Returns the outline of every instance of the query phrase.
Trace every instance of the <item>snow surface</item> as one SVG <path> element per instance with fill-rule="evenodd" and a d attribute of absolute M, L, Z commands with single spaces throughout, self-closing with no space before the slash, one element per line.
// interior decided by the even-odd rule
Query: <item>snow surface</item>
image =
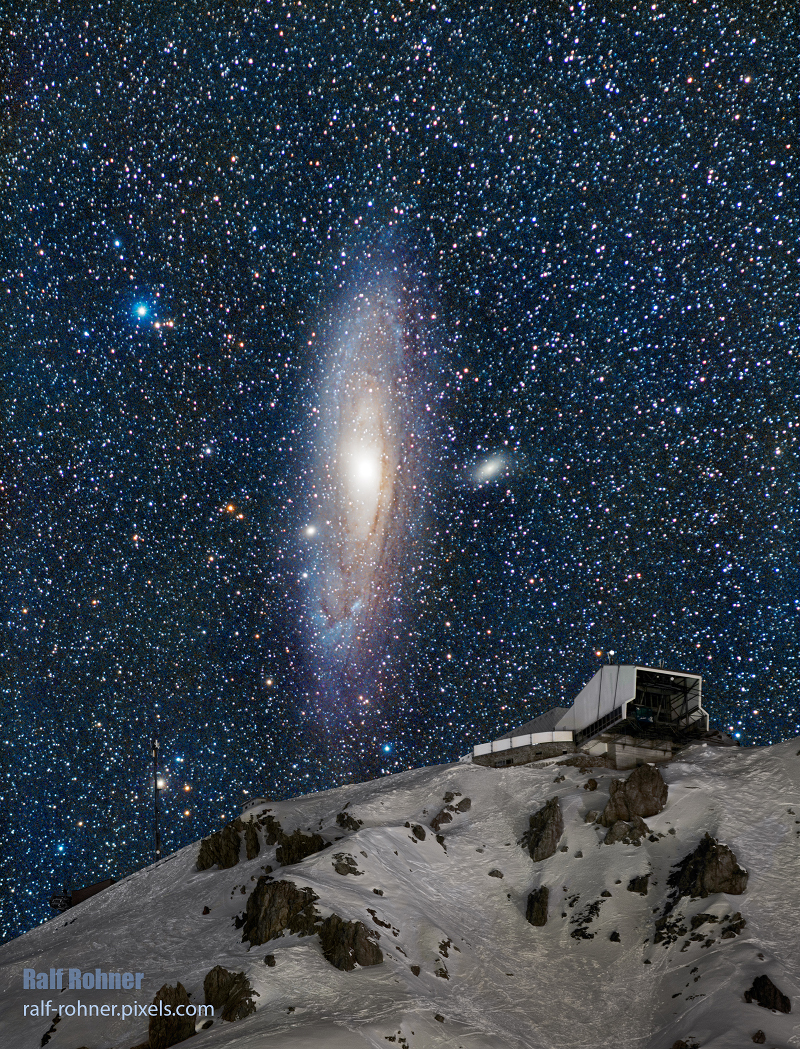
<path fill-rule="evenodd" d="M 662 769 L 670 791 L 665 811 L 646 820 L 659 841 L 603 846 L 604 829 L 583 822 L 586 811 L 604 807 L 611 778 L 629 775 L 596 768 L 597 791 L 583 790 L 587 773 L 549 763 L 498 770 L 462 763 L 417 770 L 268 805 L 287 833 L 297 828 L 339 839 L 333 846 L 273 875 L 315 889 L 319 912 L 362 922 L 379 932 L 384 964 L 343 973 L 324 960 L 317 937 L 286 936 L 250 950 L 233 925 L 265 864 L 276 866 L 272 847 L 228 870 L 196 871 L 196 842 L 0 948 L 0 1044 L 11 1049 L 37 1049 L 51 1022 L 45 1017 L 23 1018 L 23 1004 L 50 998 L 57 1003 L 149 1003 L 162 984 L 181 981 L 197 1002 L 203 1002 L 203 977 L 215 964 L 246 973 L 259 996 L 255 1015 L 229 1024 L 220 1018 L 190 1042 L 195 1049 L 358 1049 L 395 1046 L 413 1049 L 600 1049 L 669 1049 L 678 1038 L 711 1049 L 750 1049 L 755 1030 L 766 1031 L 766 1049 L 800 1045 L 800 738 L 771 747 L 740 750 L 696 746 Z M 702 926 L 715 941 L 653 945 L 654 921 L 664 909 L 669 869 L 695 847 L 706 830 L 732 848 L 751 876 L 745 894 L 680 902 L 676 914 L 741 912 L 748 924 L 734 939 L 719 939 L 719 925 Z M 147 1020 L 62 1017 L 48 1049 L 127 1049 L 147 1040 Z M 141 992 L 23 991 L 23 967 L 46 971 L 52 966 L 146 973 Z M 536 864 L 519 842 L 531 815 L 555 794 L 560 797 L 565 826 L 560 852 Z M 743 993 L 762 972 L 793 1000 L 793 1012 L 783 1015 L 744 1001 Z M 428 826 L 448 790 L 471 798 L 471 808 L 442 828 L 446 852 Z M 527 895 L 541 883 L 551 888 L 548 925 L 534 928 L 524 920 Z M 593 939 L 574 939 L 574 919 L 601 898 L 598 916 L 586 926 Z M 354 857 L 362 876 L 337 874 L 331 862 L 340 851 Z M 344 807 L 364 823 L 356 833 L 341 830 L 334 818 Z M 631 877 L 652 872 L 647 897 L 626 890 Z M 426 841 L 416 841 L 404 822 L 426 826 Z M 373 924 L 368 908 L 393 929 Z M 266 967 L 265 955 L 275 954 L 276 966 Z"/>

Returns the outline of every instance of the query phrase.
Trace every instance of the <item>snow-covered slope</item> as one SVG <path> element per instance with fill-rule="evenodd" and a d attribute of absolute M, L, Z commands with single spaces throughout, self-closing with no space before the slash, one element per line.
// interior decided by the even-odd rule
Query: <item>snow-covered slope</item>
<path fill-rule="evenodd" d="M 588 772 L 549 764 L 494 770 L 466 763 L 427 768 L 271 805 L 269 810 L 287 833 L 299 828 L 342 840 L 290 867 L 278 868 L 271 847 L 229 869 L 196 871 L 196 843 L 0 948 L 0 1044 L 15 1049 L 38 1049 L 52 1022 L 45 1017 L 23 1017 L 23 1005 L 49 999 L 56 1003 L 149 1003 L 162 984 L 180 982 L 202 1003 L 204 975 L 215 965 L 246 973 L 258 996 L 255 1014 L 231 1023 L 219 1018 L 190 1043 L 198 1049 L 357 1049 L 380 1047 L 491 1049 L 600 1047 L 669 1049 L 678 1039 L 710 1049 L 745 1049 L 758 1029 L 765 1031 L 767 1048 L 800 1045 L 800 740 L 748 750 L 694 747 L 662 770 L 670 792 L 663 812 L 646 820 L 655 842 L 603 845 L 604 828 L 583 821 L 588 809 L 603 809 L 612 779 L 628 775 L 596 768 L 597 791 L 584 790 Z M 272 877 L 314 889 L 319 913 L 360 921 L 379 934 L 384 963 L 346 973 L 324 959 L 318 936 L 286 936 L 252 949 L 234 925 L 266 864 L 277 867 Z M 654 944 L 654 922 L 664 912 L 670 868 L 695 848 L 706 831 L 727 844 L 750 874 L 745 894 L 681 900 L 675 909 L 687 928 L 697 912 L 721 918 L 740 911 L 747 924 L 738 935 L 720 938 L 721 923 L 703 924 L 701 938 Z M 147 1019 L 64 1017 L 50 1034 L 49 1049 L 125 1049 L 148 1041 Z M 69 967 L 145 973 L 141 991 L 24 991 L 23 968 Z M 564 833 L 556 854 L 537 864 L 520 843 L 531 815 L 557 794 L 564 815 Z M 744 992 L 765 973 L 794 1004 L 788 1015 L 744 1002 Z M 534 928 L 524 917 L 529 892 L 541 884 L 551 890 L 547 925 Z M 429 826 L 449 792 L 472 803 L 440 829 L 443 846 Z M 338 874 L 333 865 L 338 854 L 352 857 L 359 873 Z M 627 890 L 631 878 L 651 873 L 647 896 Z M 344 808 L 362 826 L 351 832 L 335 823 Z M 425 841 L 416 839 L 413 825 L 426 827 Z"/>

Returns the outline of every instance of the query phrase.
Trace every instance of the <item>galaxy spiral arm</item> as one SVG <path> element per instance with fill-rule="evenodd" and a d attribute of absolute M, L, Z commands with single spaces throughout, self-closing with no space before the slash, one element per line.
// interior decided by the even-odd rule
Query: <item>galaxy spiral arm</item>
<path fill-rule="evenodd" d="M 314 381 L 317 409 L 309 451 L 310 483 L 303 537 L 305 548 L 305 637 L 307 654 L 324 699 L 339 706 L 374 684 L 390 657 L 411 594 L 410 567 L 422 544 L 432 439 L 425 409 L 433 358 L 430 311 L 423 282 L 408 257 L 395 247 L 375 253 L 364 260 L 351 284 L 331 310 L 325 346 Z"/>

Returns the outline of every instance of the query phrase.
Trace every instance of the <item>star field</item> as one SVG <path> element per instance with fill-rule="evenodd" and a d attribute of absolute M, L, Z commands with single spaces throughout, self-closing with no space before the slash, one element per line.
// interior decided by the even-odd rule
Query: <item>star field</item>
<path fill-rule="evenodd" d="M 162 836 L 166 852 L 206 834 L 251 794 L 283 797 L 455 757 L 553 705 L 568 703 L 604 659 L 701 671 L 711 721 L 752 746 L 798 735 L 798 434 L 796 64 L 793 5 L 672 2 L 609 4 L 148 2 L 58 4 L 21 4 L 0 22 L 0 526 L 1 894 L 6 938 L 47 918 L 50 891 L 123 874 L 152 859 L 150 738 L 159 731 L 164 781 Z M 395 605 L 369 669 L 339 710 L 325 704 L 306 629 L 315 458 L 336 303 L 358 292 L 359 274 L 390 237 L 427 311 L 426 369 L 413 392 L 426 423 L 418 524 L 402 543 Z"/>

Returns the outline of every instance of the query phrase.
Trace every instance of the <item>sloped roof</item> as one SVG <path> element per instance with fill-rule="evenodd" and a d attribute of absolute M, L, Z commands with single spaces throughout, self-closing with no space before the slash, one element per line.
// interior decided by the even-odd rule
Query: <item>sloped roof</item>
<path fill-rule="evenodd" d="M 554 731 L 557 724 L 567 712 L 568 708 L 554 707 L 530 721 L 507 732 L 496 738 L 505 739 L 520 735 L 531 733 Z"/>

